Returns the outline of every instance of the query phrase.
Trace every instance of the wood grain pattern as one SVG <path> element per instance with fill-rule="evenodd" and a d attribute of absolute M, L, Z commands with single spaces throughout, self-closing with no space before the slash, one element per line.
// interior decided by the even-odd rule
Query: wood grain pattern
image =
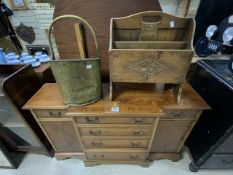
<path fill-rule="evenodd" d="M 64 109 L 69 108 L 63 102 L 63 98 L 58 87 L 55 83 L 46 83 L 48 84 L 44 84 L 40 90 L 36 92 L 32 98 L 23 106 L 23 109 L 60 109 Z"/>
<path fill-rule="evenodd" d="M 183 118 L 187 120 L 189 119 L 192 120 L 195 118 L 198 112 L 197 110 L 179 109 L 174 109 L 170 110 L 168 109 L 164 109 L 165 114 L 166 112 L 166 116 L 165 118 L 181 119 Z"/>
<path fill-rule="evenodd" d="M 111 161 L 107 160 L 109 161 L 103 160 L 100 160 L 96 161 L 85 161 L 84 163 L 86 167 L 90 167 L 102 164 L 132 164 L 132 161 L 124 161 L 114 160 L 116 161 L 112 160 Z M 149 167 L 150 163 L 150 161 L 146 160 L 142 161 L 133 161 L 134 166 L 135 165 L 138 165 L 144 167 Z"/>
<path fill-rule="evenodd" d="M 158 152 L 162 153 L 165 152 L 172 153 L 178 151 L 179 147 L 180 149 L 180 144 L 184 137 L 192 122 L 193 121 L 178 121 L 180 120 L 174 121 L 173 119 L 172 123 L 170 120 L 160 120 L 158 124 L 158 126 L 155 132 L 154 140 L 151 147 L 151 152 Z"/>
<path fill-rule="evenodd" d="M 170 89 L 166 90 L 162 93 L 155 93 L 154 89 L 154 85 L 150 84 L 128 84 L 124 85 L 120 84 L 116 85 L 117 90 L 116 95 L 117 99 L 115 102 L 119 103 L 120 111 L 118 112 L 111 112 L 113 102 L 109 101 L 108 97 L 109 91 L 108 92 L 109 84 L 103 84 L 103 99 L 93 104 L 85 106 L 79 107 L 70 107 L 65 116 L 101 116 L 120 116 L 124 117 L 129 116 L 151 117 L 154 116 L 165 116 L 161 108 L 164 109 L 210 109 L 209 107 L 196 91 L 194 91 L 190 85 L 186 84 L 183 89 L 183 92 L 181 97 L 182 105 L 176 104 L 173 98 L 173 94 Z M 67 109 L 68 107 L 63 104 L 63 99 L 56 84 L 54 83 L 47 83 L 22 107 L 25 109 Z"/>
<path fill-rule="evenodd" d="M 94 136 L 82 136 L 82 140 L 87 139 L 92 139 L 92 140 L 96 139 L 103 140 L 101 139 L 111 140 L 111 139 L 115 140 L 119 139 L 124 140 L 139 139 L 143 139 L 148 140 L 151 138 L 151 135 L 145 136 L 139 136 L 141 137 L 135 136 L 122 136 L 116 135 L 114 136 L 98 136 L 98 138 Z"/>
<path fill-rule="evenodd" d="M 130 124 L 147 125 L 152 125 L 155 119 L 154 117 L 118 117 L 104 116 L 94 117 L 89 116 L 83 117 L 85 116 L 81 116 L 79 117 L 75 117 L 77 123 L 80 124 Z"/>
<path fill-rule="evenodd" d="M 83 143 L 86 149 L 95 148 L 146 148 L 148 145 L 148 140 L 144 139 L 135 139 L 125 140 L 119 139 L 121 140 L 105 139 L 83 139 Z"/>
<path fill-rule="evenodd" d="M 144 149 L 113 149 L 107 148 L 109 149 L 91 149 L 85 150 L 87 156 L 87 160 L 90 161 L 96 161 L 100 160 L 109 161 L 129 161 L 132 163 L 135 161 L 145 161 L 146 159 L 146 150 Z"/>
<path fill-rule="evenodd" d="M 187 46 L 187 42 L 185 41 L 151 41 L 115 41 L 113 44 L 115 49 L 124 49 L 128 48 L 129 49 L 171 49 L 169 48 L 178 49 L 185 49 Z"/>
<path fill-rule="evenodd" d="M 176 104 L 174 100 L 172 90 L 165 90 L 162 94 L 158 93 L 158 94 L 154 92 L 154 86 L 150 84 L 146 85 L 135 84 L 121 85 L 117 84 L 116 87 L 117 91 L 116 94 L 116 98 L 115 102 L 117 102 L 120 108 L 120 112 L 111 112 L 111 108 L 114 101 L 110 102 L 108 98 L 108 93 L 104 94 L 104 98 L 100 101 L 96 103 L 91 105 L 78 108 L 71 107 L 65 116 L 77 116 L 75 115 L 86 116 L 102 116 L 120 116 L 124 117 L 129 116 L 133 116 L 135 117 L 139 115 L 142 117 L 151 116 L 159 116 L 161 117 L 165 115 L 159 108 L 166 109 L 174 110 L 183 109 L 209 109 L 208 105 L 202 99 L 191 87 L 190 85 L 185 85 L 181 99 L 183 105 Z"/>
<path fill-rule="evenodd" d="M 86 153 L 88 161 L 89 160 L 111 160 L 109 161 L 113 160 L 130 161 L 142 161 L 146 159 L 146 155 L 145 152 L 123 152 L 119 150 L 119 152 L 103 152 L 103 151 L 92 153 L 94 152 L 88 152 Z"/>
<path fill-rule="evenodd" d="M 115 82 L 124 82 L 147 83 L 171 83 L 175 84 L 182 83 L 185 79 L 187 73 L 194 53 L 192 43 L 195 23 L 192 18 L 181 18 L 160 12 L 152 11 L 143 12 L 120 18 L 112 18 L 110 25 L 109 61 L 110 71 L 110 81 Z M 145 21 L 145 18 L 149 19 L 158 18 L 156 21 Z"/>
<path fill-rule="evenodd" d="M 64 152 L 58 152 L 60 153 L 55 153 L 54 155 L 57 160 L 62 160 L 70 158 L 77 158 L 81 160 L 86 161 L 86 158 L 85 153 L 81 153 L 79 152 L 75 153 L 75 152 L 70 153 Z"/>
<path fill-rule="evenodd" d="M 74 25 L 75 27 L 77 41 L 80 54 L 80 58 L 86 58 L 86 55 L 85 50 L 86 52 L 84 41 L 83 35 L 83 31 L 82 24 L 80 23 L 78 23 Z"/>
<path fill-rule="evenodd" d="M 175 162 L 179 161 L 182 157 L 183 156 L 179 153 L 150 153 L 149 158 L 149 160 L 155 160 L 166 159 L 168 158 L 174 162 Z"/>
<path fill-rule="evenodd" d="M 199 118 L 202 112 L 203 111 L 199 111 L 196 116 L 194 120 L 192 122 L 188 130 L 187 130 L 185 134 L 182 138 L 182 140 L 178 149 L 177 152 L 180 152 L 182 149 L 185 142 L 192 130 Z"/>
<path fill-rule="evenodd" d="M 66 14 L 71 14 L 80 16 L 87 20 L 95 30 L 100 47 L 100 52 L 102 73 L 104 76 L 108 76 L 108 52 L 109 34 L 109 30 L 110 18 L 115 17 L 120 17 L 132 14 L 143 11 L 154 10 L 161 10 L 158 0 L 143 0 L 145 1 L 137 0 L 117 0 L 119 1 L 111 0 L 87 0 L 68 0 L 64 1 L 62 0 L 58 0 L 55 7 L 54 17 Z M 56 41 L 61 58 L 74 58 L 79 56 L 78 50 L 74 44 L 76 41 L 75 33 L 73 28 L 67 26 L 73 26 L 75 21 L 70 20 L 60 22 L 55 25 L 54 30 Z M 87 53 L 89 57 L 95 57 L 96 55 L 95 48 L 92 37 L 90 32 L 84 25 L 84 38 L 86 42 L 87 46 Z"/>
<path fill-rule="evenodd" d="M 135 49 L 127 49 L 115 50 L 111 50 L 109 55 L 110 75 L 110 80 L 114 82 L 127 82 L 150 83 L 179 83 L 184 81 L 187 72 L 189 68 L 190 63 L 193 56 L 193 51 L 185 51 L 181 52 L 173 50 L 174 51 L 154 51 L 150 49 L 145 50 L 143 49 L 139 50 Z"/>
<path fill-rule="evenodd" d="M 140 138 L 140 137 L 145 136 L 150 136 L 152 131 L 152 128 L 148 127 L 147 128 L 137 127 L 131 129 L 120 127 L 113 128 L 97 127 L 94 128 L 90 127 L 86 128 L 80 127 L 79 130 L 81 137 L 84 136 L 89 136 L 98 138 L 100 136 L 132 136 Z"/>
<path fill-rule="evenodd" d="M 34 112 L 38 118 L 42 117 L 46 117 L 46 118 L 51 117 L 55 118 L 54 117 L 60 118 L 64 116 L 66 112 L 66 110 L 34 110 Z"/>
<path fill-rule="evenodd" d="M 186 139 L 199 116 L 198 114 L 204 109 L 210 108 L 193 89 L 188 84 L 184 84 L 181 99 L 181 103 L 177 104 L 174 99 L 172 89 L 167 89 L 160 93 L 155 93 L 155 86 L 152 84 L 123 84 L 119 83 L 115 87 L 117 91 L 116 95 L 117 99 L 113 102 L 108 99 L 109 88 L 107 83 L 103 85 L 103 98 L 96 103 L 80 107 L 59 108 L 59 103 L 55 98 L 47 104 L 41 105 L 40 98 L 47 99 L 58 87 L 54 84 L 47 84 L 41 88 L 29 102 L 23 107 L 31 109 L 37 113 L 37 120 L 45 132 L 50 141 L 57 150 L 55 156 L 59 159 L 73 157 L 79 158 L 83 154 L 87 155 L 80 158 L 85 161 L 85 166 L 91 166 L 103 163 L 126 163 L 142 165 L 146 167 L 149 166 L 149 160 L 160 159 L 169 159 L 173 161 L 178 161 L 181 157 L 180 151 Z M 119 106 L 119 112 L 111 112 L 113 106 Z M 78 151 L 77 143 L 78 141 L 80 150 Z"/>
<path fill-rule="evenodd" d="M 74 127 L 73 128 L 72 120 L 68 119 L 65 121 L 59 121 L 59 119 L 55 120 L 57 121 L 40 121 L 41 124 L 47 134 L 52 142 L 54 147 L 55 151 L 60 152 L 80 152 L 81 150 L 81 146 L 77 138 Z"/>

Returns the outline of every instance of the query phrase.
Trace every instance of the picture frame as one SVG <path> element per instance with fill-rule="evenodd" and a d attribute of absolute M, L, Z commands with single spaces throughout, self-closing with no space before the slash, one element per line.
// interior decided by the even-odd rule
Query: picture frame
<path fill-rule="evenodd" d="M 17 10 L 27 10 L 28 9 L 27 2 L 24 0 L 9 0 L 11 7 L 11 9 L 16 11 Z"/>

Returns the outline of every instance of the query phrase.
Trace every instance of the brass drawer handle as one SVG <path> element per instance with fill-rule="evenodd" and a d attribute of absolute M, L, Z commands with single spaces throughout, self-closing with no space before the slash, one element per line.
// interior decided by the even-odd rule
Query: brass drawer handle
<path fill-rule="evenodd" d="M 146 124 L 146 120 L 144 119 L 134 119 L 136 118 L 132 119 L 132 123 L 137 124 Z"/>
<path fill-rule="evenodd" d="M 104 155 L 102 153 L 99 157 L 103 159 L 104 157 Z M 98 155 L 97 157 L 96 153 L 93 157 L 96 159 L 98 159 Z"/>
<path fill-rule="evenodd" d="M 139 158 L 139 156 L 137 155 L 130 155 L 130 160 L 138 160 Z"/>
<path fill-rule="evenodd" d="M 92 142 L 92 145 L 95 146 L 103 146 L 103 143 L 101 142 Z"/>
<path fill-rule="evenodd" d="M 137 147 L 141 146 L 141 143 L 139 142 L 137 143 L 131 142 L 131 146 L 136 147 Z"/>
<path fill-rule="evenodd" d="M 144 133 L 141 129 L 140 131 L 132 131 L 132 134 L 135 136 L 140 136 L 144 135 Z"/>
<path fill-rule="evenodd" d="M 93 117 L 95 118 L 91 117 L 92 118 L 88 117 L 85 117 L 85 120 L 89 123 L 99 123 L 99 117 Z"/>
<path fill-rule="evenodd" d="M 232 165 L 233 164 L 233 160 L 226 160 L 224 159 L 222 160 L 223 164 L 229 166 L 227 165 Z"/>
<path fill-rule="evenodd" d="M 91 130 L 90 133 L 90 135 L 95 136 L 100 136 L 101 135 L 101 131 L 100 130 L 94 131 Z"/>
<path fill-rule="evenodd" d="M 62 113 L 60 111 L 58 112 L 49 111 L 49 116 L 52 117 L 61 117 L 62 115 Z"/>
<path fill-rule="evenodd" d="M 177 117 L 182 116 L 182 112 L 173 112 L 175 111 L 171 112 L 171 115 L 175 117 Z"/>

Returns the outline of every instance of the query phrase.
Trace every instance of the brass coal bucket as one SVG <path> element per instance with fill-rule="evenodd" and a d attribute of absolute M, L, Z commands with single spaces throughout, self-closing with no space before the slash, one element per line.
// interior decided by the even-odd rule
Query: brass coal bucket
<path fill-rule="evenodd" d="M 90 58 L 70 59 L 65 59 L 55 60 L 53 48 L 51 40 L 51 33 L 53 25 L 58 21 L 62 19 L 69 18 L 74 18 L 79 20 L 87 26 L 90 30 L 92 32 L 96 47 L 98 57 L 99 57 L 98 45 L 95 33 L 92 27 L 82 18 L 78 16 L 72 15 L 64 15 L 54 19 L 54 20 L 50 26 L 49 31 L 49 41 L 52 54 L 53 60 L 49 62 L 54 76 L 57 84 L 58 84 L 59 88 L 64 99 L 64 104 L 71 106 L 80 106 L 85 105 L 96 102 L 100 99 L 102 94 L 100 68 L 100 58 Z"/>

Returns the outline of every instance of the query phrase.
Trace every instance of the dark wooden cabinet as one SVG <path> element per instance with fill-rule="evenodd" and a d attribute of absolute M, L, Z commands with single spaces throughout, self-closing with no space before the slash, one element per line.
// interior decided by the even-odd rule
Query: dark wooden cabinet
<path fill-rule="evenodd" d="M 25 155 L 26 154 L 22 152 L 18 152 L 12 149 L 10 145 L 8 145 L 1 137 L 0 140 L 0 168 L 18 168 L 18 167 L 22 161 Z"/>
<path fill-rule="evenodd" d="M 190 165 L 190 171 L 197 171 L 203 168 L 233 168 L 233 119 L 232 115 L 233 93 L 233 81 L 232 74 L 228 68 L 228 61 L 220 60 L 204 60 L 202 61 L 198 61 L 198 67 L 191 80 L 191 84 L 196 91 L 207 101 L 211 108 L 211 110 L 203 112 L 199 120 L 195 126 L 186 142 L 186 146 L 192 161 Z"/>
<path fill-rule="evenodd" d="M 215 153 L 219 154 L 223 153 L 221 154 L 229 153 L 233 153 L 233 133 L 229 133 L 231 134 L 225 139 L 223 143 L 221 143 L 221 144 L 215 151 Z M 233 132 L 231 128 L 229 131 L 232 132 Z"/>
<path fill-rule="evenodd" d="M 34 70 L 36 70 L 29 65 L 0 65 L 0 81 L 1 85 L 0 92 L 0 134 L 2 138 L 6 142 L 15 150 L 18 151 L 27 152 L 42 153 L 47 155 L 51 153 L 52 149 L 50 144 L 36 121 L 33 117 L 30 111 L 25 111 L 21 108 L 42 85 Z M 40 69 L 44 67 L 42 65 Z M 38 73 L 42 71 L 38 71 Z"/>

